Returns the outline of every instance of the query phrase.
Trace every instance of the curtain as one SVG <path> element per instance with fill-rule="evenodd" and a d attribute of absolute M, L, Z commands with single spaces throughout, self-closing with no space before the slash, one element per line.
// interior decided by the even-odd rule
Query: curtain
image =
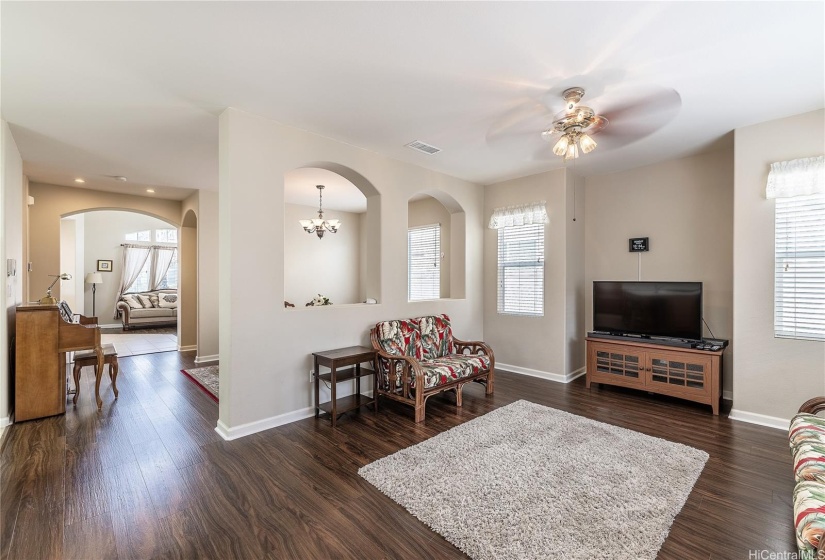
<path fill-rule="evenodd" d="M 125 292 L 137 279 L 150 253 L 150 248 L 144 246 L 124 245 L 122 259 L 122 276 L 116 301 L 119 301 L 122 296 Z M 119 312 L 116 307 L 114 318 L 118 318 Z"/>
<path fill-rule="evenodd" d="M 152 276 L 150 279 L 150 285 L 149 289 L 152 291 L 159 289 L 160 284 L 166 275 L 177 250 L 177 248 L 156 246 L 151 248 L 152 252 L 151 256 L 152 260 L 151 265 Z"/>
<path fill-rule="evenodd" d="M 536 224 L 549 224 L 549 218 L 546 209 L 546 201 L 542 201 L 521 205 L 495 208 L 489 223 L 489 229 L 498 229 L 506 227 Z"/>
<path fill-rule="evenodd" d="M 766 193 L 766 199 L 784 198 L 816 194 L 825 192 L 825 156 L 820 156 L 773 163 L 768 178 Z"/>

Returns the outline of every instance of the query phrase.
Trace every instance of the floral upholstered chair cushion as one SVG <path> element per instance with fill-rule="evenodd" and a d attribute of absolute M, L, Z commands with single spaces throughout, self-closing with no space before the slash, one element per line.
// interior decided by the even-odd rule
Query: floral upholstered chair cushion
<path fill-rule="evenodd" d="M 452 354 L 436 359 L 423 361 L 421 364 L 424 374 L 425 388 L 430 388 L 439 385 L 445 384 L 458 379 L 479 373 L 485 369 L 489 369 L 490 365 L 490 360 L 489 356 L 483 355 L 460 355 Z"/>
<path fill-rule="evenodd" d="M 420 333 L 417 322 L 412 320 L 393 320 L 377 323 L 375 329 L 379 345 L 384 352 L 394 355 L 404 355 L 420 360 L 422 355 Z M 378 360 L 379 376 L 378 381 L 385 390 L 389 389 L 390 385 L 388 360 Z M 402 375 L 404 365 L 400 362 L 395 362 L 395 389 L 400 388 L 402 384 Z"/>
<path fill-rule="evenodd" d="M 805 481 L 797 484 L 793 494 L 794 512 L 794 521 L 798 548 L 801 554 L 800 558 L 808 558 L 812 560 L 816 558 L 816 551 L 825 531 L 825 484 L 813 481 Z"/>
<path fill-rule="evenodd" d="M 421 335 L 421 341 L 423 352 L 423 359 L 430 360 L 446 356 L 454 352 L 453 335 L 449 316 L 445 314 L 421 317 L 417 319 Z"/>
<path fill-rule="evenodd" d="M 422 348 L 419 328 L 415 321 L 406 319 L 404 320 L 394 320 L 381 322 L 376 325 L 376 333 L 379 344 L 384 352 L 395 355 L 403 355 L 412 357 L 418 360 L 422 359 Z"/>
<path fill-rule="evenodd" d="M 801 444 L 806 443 L 817 443 L 825 445 L 825 417 L 822 417 L 807 413 L 799 413 L 791 421 L 789 432 L 789 441 L 792 451 Z"/>
<path fill-rule="evenodd" d="M 825 443 L 804 442 L 793 448 L 793 454 L 794 474 L 797 482 L 807 481 L 817 481 L 821 483 L 825 483 Z"/>

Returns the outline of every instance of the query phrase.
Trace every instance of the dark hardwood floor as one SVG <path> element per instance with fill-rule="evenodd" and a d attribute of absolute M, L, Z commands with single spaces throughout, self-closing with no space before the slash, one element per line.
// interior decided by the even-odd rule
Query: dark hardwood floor
<path fill-rule="evenodd" d="M 122 358 L 118 384 L 121 396 L 115 403 L 106 375 L 101 387 L 104 403 L 101 413 L 94 407 L 92 370 L 84 371 L 79 406 L 67 405 L 67 415 L 13 425 L 4 431 L 0 458 L 0 558 L 32 560 L 50 558 L 206 558 L 283 559 L 464 558 L 463 554 L 357 475 L 357 468 L 520 398 L 706 450 L 711 457 L 659 554 L 660 559 L 748 559 L 750 550 L 795 551 L 792 523 L 792 484 L 791 461 L 784 432 L 712 417 L 709 407 L 615 388 L 585 389 L 582 378 L 568 385 L 503 372 L 497 373 L 495 396 L 485 397 L 482 386 L 466 387 L 463 409 L 456 409 L 450 396 L 430 398 L 425 424 L 412 423 L 412 409 L 384 401 L 378 414 L 365 410 L 344 416 L 334 431 L 327 420 L 308 419 L 227 443 L 215 433 L 218 406 L 178 370 L 193 366 L 193 353 L 165 353 Z M 608 535 L 593 535 L 594 558 L 611 558 Z"/>

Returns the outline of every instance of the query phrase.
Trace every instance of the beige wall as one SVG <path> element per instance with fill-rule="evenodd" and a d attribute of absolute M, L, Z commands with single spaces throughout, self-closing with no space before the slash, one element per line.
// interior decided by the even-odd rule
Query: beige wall
<path fill-rule="evenodd" d="M 483 190 L 477 185 L 382 156 L 230 108 L 220 116 L 220 327 L 220 410 L 219 431 L 230 437 L 311 415 L 312 392 L 308 374 L 312 352 L 368 343 L 368 329 L 379 320 L 441 312 L 452 315 L 457 336 L 468 340 L 482 336 L 482 309 L 481 286 Z M 363 176 L 359 178 L 350 173 L 345 177 L 368 194 L 367 235 L 369 247 L 367 267 L 367 297 L 375 297 L 380 304 L 284 309 L 280 296 L 284 289 L 284 214 L 283 187 L 277 183 L 287 171 L 303 166 L 324 167 L 331 161 Z M 436 189 L 447 193 L 459 203 L 467 215 L 466 256 L 466 300 L 407 303 L 406 274 L 407 200 L 422 189 Z"/>
<path fill-rule="evenodd" d="M 22 160 L 11 131 L 6 121 L 0 119 L 0 138 L 2 157 L 0 161 L 0 231 L 3 237 L 0 247 L 0 261 L 3 272 L 3 280 L 0 291 L 6 312 L 0 322 L 0 427 L 7 425 L 13 410 L 13 373 L 10 369 L 10 363 L 8 351 L 10 339 L 15 335 L 15 307 L 23 302 L 24 269 L 25 271 L 23 230 L 25 207 L 25 183 L 22 168 Z M 17 271 L 15 276 L 6 276 L 6 259 L 16 259 Z"/>
<path fill-rule="evenodd" d="M 208 361 L 218 359 L 219 347 L 218 279 L 219 275 L 218 202 L 218 192 L 202 190 L 198 192 L 198 289 L 198 311 L 197 315 L 198 325 L 198 349 L 196 361 Z"/>
<path fill-rule="evenodd" d="M 29 278 L 30 297 L 35 299 L 42 296 L 51 281 L 48 275 L 59 273 L 60 257 L 60 217 L 88 210 L 130 210 L 156 217 L 168 222 L 176 227 L 180 223 L 181 207 L 180 201 L 168 200 L 36 183 L 30 183 L 29 194 L 35 198 L 35 204 L 29 208 L 29 258 L 33 268 Z M 60 292 L 55 284 L 54 296 L 60 299 Z"/>
<path fill-rule="evenodd" d="M 330 210 L 326 211 L 327 219 L 341 219 L 341 228 L 334 234 L 327 232 L 321 240 L 314 234 L 307 234 L 299 224 L 299 220 L 312 218 L 317 215 L 317 208 L 308 206 L 284 204 L 284 290 L 283 299 L 299 307 L 304 305 L 319 294 L 329 298 L 335 304 L 346 304 L 363 302 L 361 295 L 364 291 L 361 285 L 361 222 L 363 214 Z"/>
<path fill-rule="evenodd" d="M 585 233 L 586 216 L 585 211 L 585 178 L 575 177 L 570 173 L 566 173 L 566 215 L 565 219 L 566 229 L 566 252 L 565 335 L 566 343 L 564 371 L 569 374 L 583 370 L 586 364 L 585 329 L 585 266 L 586 262 Z"/>
<path fill-rule="evenodd" d="M 574 236 L 579 235 L 580 225 L 567 227 L 568 189 L 572 194 L 572 184 L 568 185 L 564 170 L 560 169 L 536 175 L 490 185 L 485 188 L 484 233 L 484 336 L 495 352 L 497 363 L 505 369 L 509 366 L 517 371 L 560 380 L 572 374 L 582 363 L 575 339 L 580 339 L 583 328 L 580 308 L 569 317 L 567 303 L 571 293 L 575 296 L 575 286 L 568 287 L 568 281 L 575 282 L 581 273 L 571 271 L 568 278 L 568 266 L 578 266 L 580 257 L 572 256 L 568 259 L 568 228 Z M 546 200 L 550 224 L 545 227 L 545 292 L 543 317 L 529 317 L 497 314 L 497 231 L 485 228 L 495 208 Z M 572 243 L 573 250 L 580 250 L 580 242 Z"/>
<path fill-rule="evenodd" d="M 451 226 L 452 216 L 444 205 L 433 197 L 428 198 L 408 203 L 408 228 L 437 224 L 441 225 L 440 241 L 443 258 L 441 262 L 440 281 L 440 298 L 451 298 L 450 288 L 451 256 Z"/>
<path fill-rule="evenodd" d="M 811 112 L 735 130 L 735 156 L 733 258 L 733 317 L 734 359 L 733 380 L 734 408 L 736 412 L 769 417 L 768 423 L 777 424 L 771 419 L 789 419 L 806 399 L 825 394 L 825 343 L 821 342 L 774 338 L 774 201 L 764 198 L 770 163 L 820 155 L 825 152 L 825 110 Z"/>
<path fill-rule="evenodd" d="M 199 192 L 195 192 L 181 202 L 181 224 L 179 240 L 180 278 L 179 290 L 180 300 L 178 330 L 178 348 L 182 350 L 197 350 L 198 334 L 198 261 L 198 204 Z"/>
<path fill-rule="evenodd" d="M 641 257 L 641 281 L 702 281 L 704 316 L 717 338 L 731 339 L 733 314 L 732 271 L 733 160 L 731 150 L 727 149 L 643 167 L 623 172 L 586 178 L 586 249 L 585 284 L 587 330 L 592 330 L 592 281 L 597 280 L 637 280 Z M 650 252 L 633 254 L 628 251 L 628 239 L 632 237 L 650 237 Z M 731 391 L 732 354 L 729 349 L 724 358 L 723 390 Z M 731 348 L 738 341 L 732 339 Z"/>

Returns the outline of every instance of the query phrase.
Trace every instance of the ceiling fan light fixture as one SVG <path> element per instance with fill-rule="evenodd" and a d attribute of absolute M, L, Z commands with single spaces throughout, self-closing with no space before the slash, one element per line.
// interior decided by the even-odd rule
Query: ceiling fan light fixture
<path fill-rule="evenodd" d="M 564 156 L 564 160 L 574 159 L 579 157 L 578 148 L 574 141 L 568 145 L 567 150 Z"/>
<path fill-rule="evenodd" d="M 582 133 L 579 139 L 579 144 L 581 149 L 583 153 L 587 154 L 593 150 L 597 147 L 597 143 L 590 136 L 585 133 Z"/>
<path fill-rule="evenodd" d="M 558 140 L 553 149 L 554 154 L 558 156 L 563 156 L 567 153 L 568 147 L 570 143 L 569 137 L 565 134 Z"/>

